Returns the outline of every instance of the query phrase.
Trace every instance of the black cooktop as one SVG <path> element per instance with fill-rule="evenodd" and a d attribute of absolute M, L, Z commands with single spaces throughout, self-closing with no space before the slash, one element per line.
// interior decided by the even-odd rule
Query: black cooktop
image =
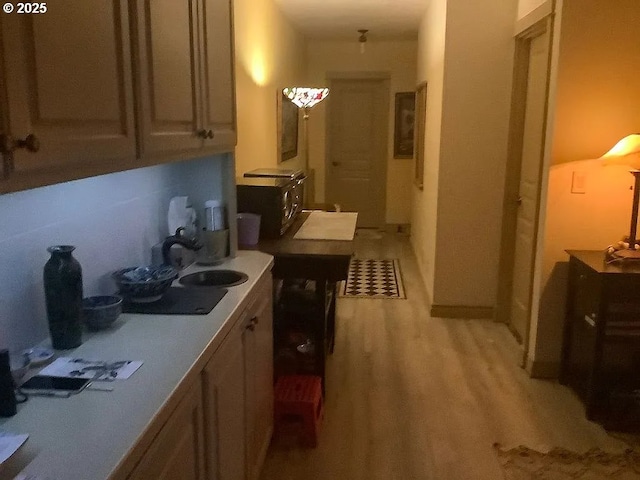
<path fill-rule="evenodd" d="M 164 295 L 158 301 L 147 303 L 123 302 L 123 313 L 156 314 L 168 314 L 201 315 L 208 314 L 227 293 L 227 289 L 215 287 L 170 287 Z"/>

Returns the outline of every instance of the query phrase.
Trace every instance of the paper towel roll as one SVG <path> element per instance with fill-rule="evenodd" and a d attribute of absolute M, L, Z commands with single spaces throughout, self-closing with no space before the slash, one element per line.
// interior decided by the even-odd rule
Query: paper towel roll
<path fill-rule="evenodd" d="M 175 234 L 176 230 L 181 227 L 185 227 L 185 235 L 193 237 L 196 233 L 196 217 L 195 210 L 189 206 L 189 201 L 188 196 L 179 196 L 171 198 L 167 216 L 169 235 Z"/>

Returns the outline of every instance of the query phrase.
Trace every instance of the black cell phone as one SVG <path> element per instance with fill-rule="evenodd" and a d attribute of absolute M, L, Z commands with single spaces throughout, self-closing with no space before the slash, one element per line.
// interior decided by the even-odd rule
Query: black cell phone
<path fill-rule="evenodd" d="M 45 394 L 50 393 L 54 395 L 58 392 L 62 394 L 73 394 L 78 393 L 84 389 L 92 380 L 83 378 L 72 378 L 37 375 L 32 377 L 20 386 L 20 389 L 28 393 L 40 393 Z"/>

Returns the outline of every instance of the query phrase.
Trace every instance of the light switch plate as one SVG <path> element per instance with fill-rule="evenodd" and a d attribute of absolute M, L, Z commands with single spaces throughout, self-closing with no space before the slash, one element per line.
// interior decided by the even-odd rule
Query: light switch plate
<path fill-rule="evenodd" d="M 572 176 L 571 193 L 576 194 L 582 194 L 586 193 L 586 173 L 579 171 L 573 171 Z"/>

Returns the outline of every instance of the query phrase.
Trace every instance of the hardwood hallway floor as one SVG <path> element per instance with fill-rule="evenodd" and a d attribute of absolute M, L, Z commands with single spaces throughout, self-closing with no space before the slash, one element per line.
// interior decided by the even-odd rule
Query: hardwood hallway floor
<path fill-rule="evenodd" d="M 269 451 L 261 480 L 499 480 L 503 477 L 492 446 L 495 441 L 509 448 L 522 444 L 539 450 L 559 446 L 582 452 L 594 446 L 620 452 L 626 445 L 608 435 L 601 427 L 585 419 L 582 405 L 572 391 L 556 382 L 530 379 L 519 366 L 520 348 L 506 327 L 488 320 L 464 320 L 433 318 L 429 316 L 423 287 L 407 236 L 384 234 L 375 239 L 370 235 L 357 237 L 357 256 L 361 258 L 399 258 L 408 300 L 339 299 L 337 310 L 337 334 L 335 350 L 328 363 L 325 415 L 317 449 L 304 449 L 274 441 Z"/>

